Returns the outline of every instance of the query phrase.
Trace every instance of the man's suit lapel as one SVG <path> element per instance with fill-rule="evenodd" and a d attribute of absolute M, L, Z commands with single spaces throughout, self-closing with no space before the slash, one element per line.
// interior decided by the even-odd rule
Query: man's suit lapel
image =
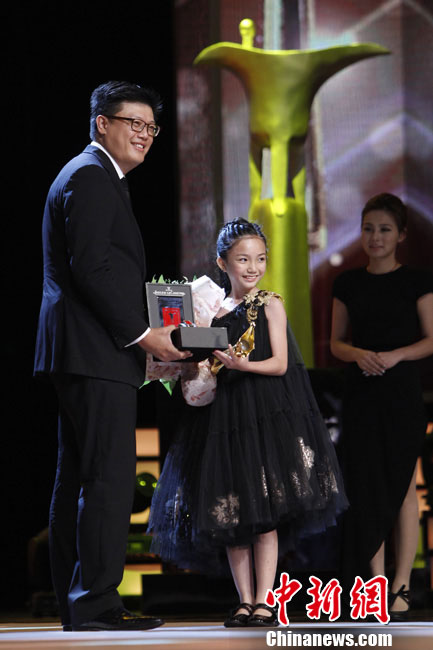
<path fill-rule="evenodd" d="M 129 198 L 126 194 L 116 170 L 113 165 L 108 156 L 100 149 L 89 144 L 84 151 L 93 155 L 97 158 L 107 171 L 114 186 L 129 212 L 133 215 L 132 208 Z"/>
<path fill-rule="evenodd" d="M 144 248 L 141 233 L 137 221 L 133 212 L 131 202 L 129 197 L 125 191 L 117 172 L 108 156 L 99 148 L 88 144 L 84 151 L 85 153 L 89 153 L 96 157 L 106 170 L 108 173 L 112 182 L 122 201 L 137 231 L 138 236 L 137 240 L 139 243 L 141 248 L 143 259 L 143 265 L 145 260 Z"/>

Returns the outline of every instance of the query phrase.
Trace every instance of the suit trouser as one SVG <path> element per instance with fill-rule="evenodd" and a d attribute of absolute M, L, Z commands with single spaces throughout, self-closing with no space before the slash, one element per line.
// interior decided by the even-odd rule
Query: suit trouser
<path fill-rule="evenodd" d="M 54 381 L 59 401 L 58 464 L 50 511 L 50 555 L 54 588 L 56 592 L 63 624 L 78 624 L 90 620 L 107 609 L 122 605 L 117 589 L 123 575 L 128 531 L 133 500 L 136 470 L 135 428 L 136 424 L 136 388 L 126 384 L 74 375 L 55 375 Z"/>

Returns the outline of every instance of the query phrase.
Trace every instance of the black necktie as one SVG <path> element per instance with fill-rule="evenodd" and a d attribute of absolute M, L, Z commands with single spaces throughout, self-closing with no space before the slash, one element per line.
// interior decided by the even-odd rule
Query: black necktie
<path fill-rule="evenodd" d="M 131 200 L 129 186 L 128 181 L 126 177 L 124 177 L 120 179 L 123 189 L 125 192 L 127 196 L 129 201 Z"/>

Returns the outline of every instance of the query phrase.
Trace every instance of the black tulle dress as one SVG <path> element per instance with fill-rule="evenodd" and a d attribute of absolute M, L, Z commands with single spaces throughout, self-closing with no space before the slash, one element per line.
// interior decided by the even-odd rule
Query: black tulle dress
<path fill-rule="evenodd" d="M 369 576 L 369 562 L 392 531 L 405 496 L 425 437 L 426 420 L 417 362 L 401 362 L 380 376 L 365 377 L 355 362 L 347 366 L 343 410 L 342 462 L 346 489 L 350 507 L 343 519 L 342 576 L 346 587 L 352 585 L 355 575 Z M 403 266 L 393 272 L 374 275 L 362 268 L 344 272 L 335 280 L 333 294 L 347 306 L 352 332 L 352 342 L 354 346 L 378 352 L 391 350 L 412 344 L 421 338 L 420 326 L 417 310 L 417 300 L 422 296 L 433 291 L 433 274 Z"/>
<path fill-rule="evenodd" d="M 152 550 L 164 560 L 183 567 L 216 574 L 223 569 L 226 545 L 238 546 L 253 543 L 257 535 L 277 528 L 281 529 L 279 543 L 281 552 L 292 548 L 300 538 L 322 531 L 334 524 L 337 514 L 348 507 L 333 446 L 313 395 L 308 376 L 292 333 L 288 327 L 288 369 L 284 376 L 273 376 L 223 369 L 218 373 L 218 385 L 214 402 L 204 407 L 185 407 L 177 435 L 169 451 L 152 501 L 149 529 L 153 534 Z M 258 312 L 255 330 L 255 349 L 250 356 L 250 360 L 262 360 L 272 356 L 264 307 L 273 294 L 261 291 L 256 296 Z M 228 328 L 228 339 L 233 345 L 249 326 L 246 304 L 242 302 L 235 310 L 213 321 L 213 325 Z"/>

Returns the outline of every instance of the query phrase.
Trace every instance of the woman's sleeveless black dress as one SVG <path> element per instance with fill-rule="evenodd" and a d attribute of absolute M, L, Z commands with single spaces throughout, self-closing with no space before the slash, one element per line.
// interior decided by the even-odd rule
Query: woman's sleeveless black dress
<path fill-rule="evenodd" d="M 426 421 L 419 375 L 416 362 L 401 362 L 380 376 L 365 377 L 355 362 L 347 367 L 342 419 L 343 423 L 342 459 L 346 491 L 351 506 L 344 517 L 342 553 L 342 573 L 347 587 L 352 583 L 355 575 L 369 576 L 369 562 L 392 530 L 409 485 L 417 459 L 420 454 L 426 430 Z M 379 352 L 391 350 L 414 343 L 421 337 L 417 308 L 418 297 L 433 291 L 432 275 L 428 272 L 417 271 L 403 266 L 393 272 L 377 275 L 371 274 L 364 268 L 351 270 L 340 275 L 335 281 L 333 294 L 346 305 L 349 314 L 354 346 Z"/>

